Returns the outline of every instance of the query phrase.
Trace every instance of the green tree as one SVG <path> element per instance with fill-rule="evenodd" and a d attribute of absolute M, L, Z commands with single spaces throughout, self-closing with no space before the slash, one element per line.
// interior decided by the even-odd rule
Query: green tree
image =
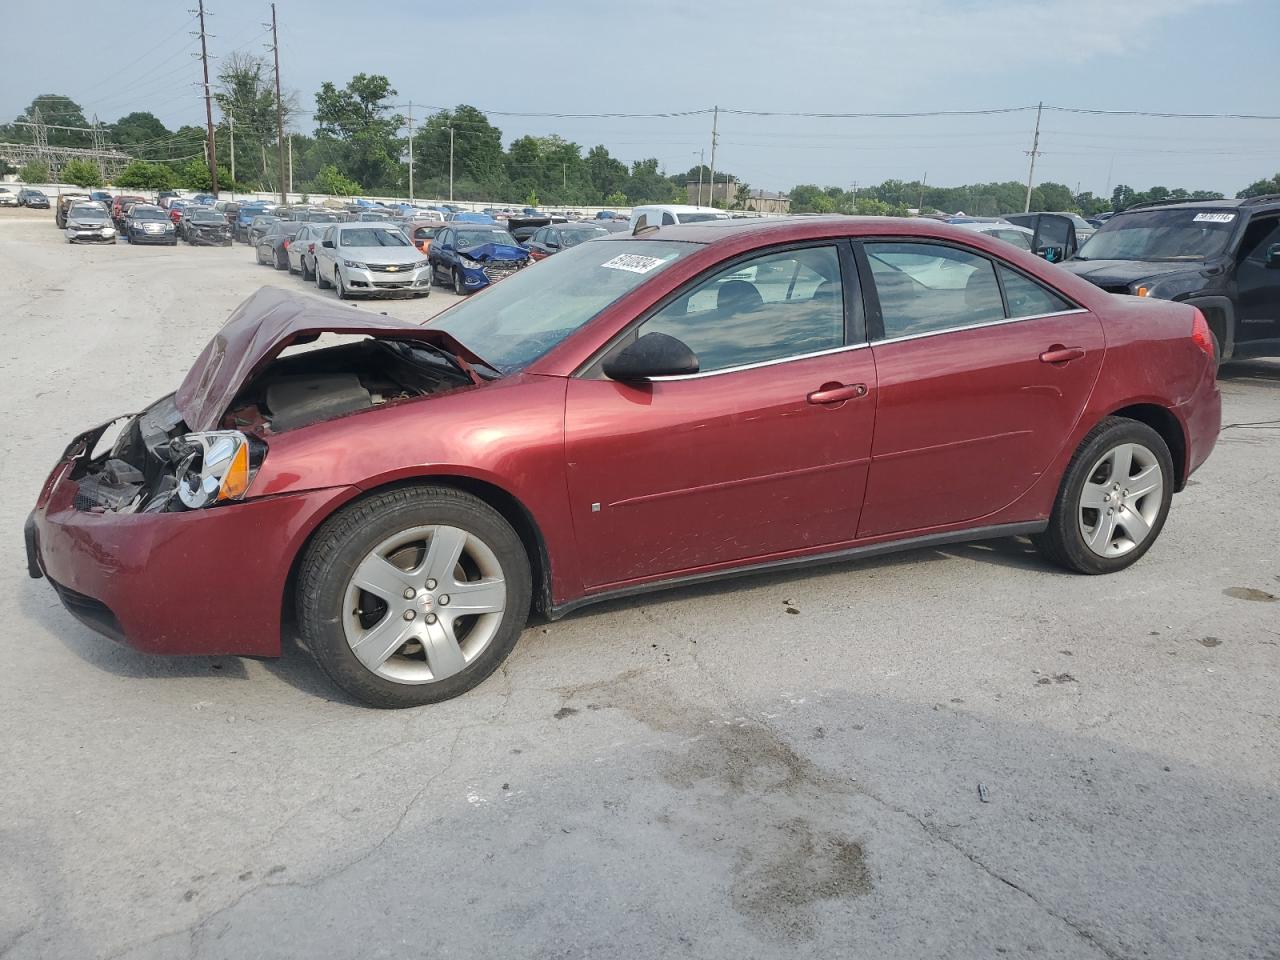
<path fill-rule="evenodd" d="M 23 182 L 31 184 L 42 184 L 50 182 L 50 171 L 48 165 L 42 161 L 32 160 L 23 165 L 18 172 L 18 176 Z"/>
<path fill-rule="evenodd" d="M 625 193 L 628 179 L 628 171 L 625 164 L 611 156 L 605 145 L 596 145 L 589 150 L 584 161 L 584 173 L 587 185 L 593 200 L 603 199 L 608 204 L 614 206 L 626 205 Z M 621 201 L 612 198 L 622 196 Z"/>
<path fill-rule="evenodd" d="M 401 180 L 402 166 L 400 160 L 405 144 L 396 134 L 406 121 L 402 115 L 392 112 L 389 100 L 397 94 L 385 76 L 359 73 L 341 90 L 326 80 L 316 95 L 317 140 L 330 142 L 335 148 L 336 158 L 334 164 L 342 175 L 364 184 L 370 190 L 397 187 Z"/>
<path fill-rule="evenodd" d="M 312 182 L 310 189 L 317 193 L 335 196 L 352 196 L 363 192 L 360 183 L 348 178 L 341 173 L 335 165 L 329 164 L 321 168 Z"/>
<path fill-rule="evenodd" d="M 177 186 L 177 180 L 168 165 L 140 160 L 133 160 L 114 179 L 115 185 L 122 188 L 151 190 L 172 189 Z"/>
<path fill-rule="evenodd" d="M 74 184 L 82 188 L 102 186 L 102 176 L 99 167 L 88 160 L 76 158 L 69 161 L 62 167 L 61 174 L 62 182 Z"/>
<path fill-rule="evenodd" d="M 626 195 L 620 191 L 616 191 L 604 197 L 604 205 L 610 207 L 626 207 L 628 203 Z"/>
<path fill-rule="evenodd" d="M 1280 194 L 1280 172 L 1273 177 L 1256 181 L 1237 193 L 1236 197 L 1241 199 L 1270 194 Z"/>
<path fill-rule="evenodd" d="M 469 181 L 475 185 L 485 185 L 497 194 L 504 192 L 508 178 L 508 163 L 502 147 L 501 131 L 491 124 L 483 112 L 468 104 L 461 104 L 450 110 L 441 110 L 429 117 L 415 137 L 414 147 L 416 170 L 424 180 L 435 178 L 447 184 L 450 168 L 450 132 L 452 128 L 453 154 L 453 169 L 455 181 Z"/>
<path fill-rule="evenodd" d="M 65 128 L 88 128 L 89 124 L 80 105 L 65 95 L 55 94 L 43 94 L 36 97 L 16 119 L 20 122 L 30 122 L 38 108 L 42 122 L 52 126 L 47 132 L 48 145 L 55 146 L 92 147 L 92 135 L 88 129 L 60 129 Z M 3 131 L 3 138 L 23 143 L 34 143 L 34 131 L 32 127 L 14 124 Z"/>
<path fill-rule="evenodd" d="M 744 210 L 747 209 L 747 205 L 750 198 L 750 188 L 748 184 L 740 183 L 736 189 L 733 204 L 734 209 Z"/>
<path fill-rule="evenodd" d="M 194 158 L 179 168 L 176 175 L 179 182 L 183 188 L 195 191 L 207 191 L 211 189 L 212 181 L 211 173 L 207 162 L 201 158 Z"/>
<path fill-rule="evenodd" d="M 172 134 L 155 115 L 149 112 L 133 112 L 122 117 L 108 127 L 107 136 L 112 143 L 124 146 L 142 144 L 152 147 L 162 146 L 161 142 Z"/>
<path fill-rule="evenodd" d="M 219 92 L 215 96 L 223 115 L 216 137 L 220 175 L 231 166 L 231 133 L 234 128 L 236 174 L 238 179 L 264 187 L 269 179 L 278 186 L 278 177 L 272 172 L 278 164 L 277 116 L 274 82 L 265 57 L 234 51 L 223 62 L 218 77 Z M 297 110 L 296 99 L 288 95 L 281 98 L 286 129 Z"/>
<path fill-rule="evenodd" d="M 670 202 L 679 199 L 670 180 L 659 171 L 659 162 L 655 157 L 633 162 L 626 192 L 633 205 L 646 202 Z"/>

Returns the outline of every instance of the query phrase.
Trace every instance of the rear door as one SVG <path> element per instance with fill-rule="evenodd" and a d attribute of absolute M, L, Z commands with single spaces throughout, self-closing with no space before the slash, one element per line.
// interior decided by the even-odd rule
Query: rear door
<path fill-rule="evenodd" d="M 848 243 L 830 242 L 756 254 L 694 281 L 627 333 L 628 338 L 656 331 L 684 340 L 699 357 L 700 373 L 629 385 L 607 379 L 594 368 L 569 382 L 566 411 L 566 452 L 572 515 L 588 587 L 602 589 L 752 560 L 765 560 L 848 542 L 854 538 L 866 480 L 874 422 L 875 367 L 864 338 L 861 301 Z"/>
<path fill-rule="evenodd" d="M 921 534 L 952 524 L 977 525 L 1026 493 L 1056 457 L 1085 407 L 1103 359 L 1104 339 L 1099 319 L 1029 276 L 957 243 L 867 240 L 860 253 L 865 278 L 870 275 L 869 317 L 879 389 L 876 431 L 866 498 L 859 529 L 860 537 Z"/>

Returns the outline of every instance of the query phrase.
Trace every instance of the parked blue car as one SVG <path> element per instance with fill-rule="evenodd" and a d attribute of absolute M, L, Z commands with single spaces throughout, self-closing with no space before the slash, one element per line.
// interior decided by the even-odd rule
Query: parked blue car
<path fill-rule="evenodd" d="M 249 228 L 254 218 L 266 213 L 268 203 L 260 201 L 252 201 L 241 204 L 236 214 L 236 218 L 232 226 L 232 231 L 234 239 L 244 243 L 249 243 Z"/>
<path fill-rule="evenodd" d="M 452 285 L 456 294 L 463 295 L 477 291 L 510 275 L 530 263 L 530 254 L 501 226 L 450 222 L 438 232 L 428 251 L 432 282 L 444 286 Z"/>

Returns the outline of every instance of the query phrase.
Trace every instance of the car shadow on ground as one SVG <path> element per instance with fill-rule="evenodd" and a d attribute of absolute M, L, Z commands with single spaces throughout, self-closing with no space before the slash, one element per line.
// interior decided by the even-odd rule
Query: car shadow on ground
<path fill-rule="evenodd" d="M 241 680 L 249 679 L 245 658 L 234 656 L 165 656 L 144 653 L 105 637 L 84 626 L 65 611 L 45 583 L 25 584 L 19 603 L 23 611 L 61 641 L 65 647 L 85 662 L 114 675 L 132 679 L 183 679 L 206 677 Z M 1026 538 L 1005 538 L 997 540 L 957 544 L 943 548 L 920 549 L 879 557 L 843 561 L 788 570 L 748 574 L 730 579 L 654 591 L 668 601 L 710 599 L 767 588 L 786 594 L 790 586 L 808 581 L 816 569 L 828 573 L 853 573 L 956 559 L 966 559 L 1022 569 L 1039 569 L 1046 565 Z M 345 695 L 320 669 L 302 643 L 294 624 L 286 622 L 283 631 L 281 657 L 260 659 L 265 670 L 302 693 L 330 701 L 359 707 L 359 702 Z M 608 616 L 645 603 L 644 595 L 599 602 L 569 615 L 574 620 Z M 546 622 L 533 617 L 531 627 Z"/>
<path fill-rule="evenodd" d="M 1239 383 L 1244 384 L 1253 384 L 1265 387 L 1280 387 L 1280 363 L 1263 360 L 1245 360 L 1241 361 L 1228 361 L 1219 368 L 1218 378 L 1221 384 Z"/>

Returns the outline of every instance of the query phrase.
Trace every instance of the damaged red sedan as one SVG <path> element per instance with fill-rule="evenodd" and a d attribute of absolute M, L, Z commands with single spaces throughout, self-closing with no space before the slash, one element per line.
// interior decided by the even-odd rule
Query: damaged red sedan
<path fill-rule="evenodd" d="M 374 706 L 408 706 L 454 697 L 482 681 L 510 652 L 531 611 L 555 618 L 585 603 L 672 584 L 965 540 L 1029 534 L 1050 561 L 1081 574 L 1113 573 L 1137 561 L 1157 540 L 1174 494 L 1211 452 L 1221 423 L 1213 343 L 1203 317 L 1188 305 L 1111 295 L 1003 242 L 927 220 L 801 218 L 666 227 L 590 241 L 512 277 L 420 326 L 269 288 L 245 301 L 203 351 L 176 392 L 134 415 L 76 437 L 45 483 L 26 528 L 30 574 L 47 577 L 70 612 L 91 627 L 149 653 L 277 656 L 288 620 L 334 682 Z"/>

